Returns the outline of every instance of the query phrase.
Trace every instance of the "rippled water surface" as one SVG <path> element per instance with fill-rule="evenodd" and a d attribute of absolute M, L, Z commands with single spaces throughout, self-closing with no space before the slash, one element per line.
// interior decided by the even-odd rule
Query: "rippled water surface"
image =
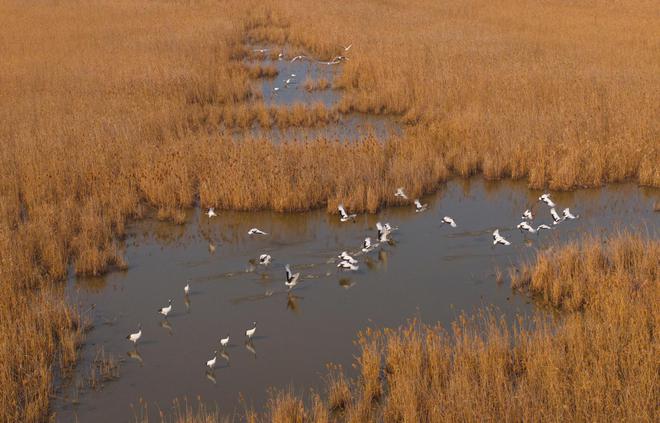
<path fill-rule="evenodd" d="M 659 199 L 658 191 L 643 190 L 629 184 L 600 189 L 553 195 L 556 202 L 581 216 L 540 235 L 524 236 L 515 229 L 522 212 L 531 205 L 537 213 L 536 224 L 552 222 L 547 207 L 536 200 L 540 192 L 529 191 L 523 183 L 489 183 L 477 180 L 450 182 L 437 193 L 422 200 L 430 205 L 426 212 L 416 213 L 411 205 L 389 208 L 376 215 L 360 215 L 354 223 L 339 223 L 337 216 L 318 211 L 296 214 L 225 212 L 210 220 L 198 211 L 191 211 L 189 223 L 181 226 L 149 220 L 130 225 L 125 251 L 130 269 L 100 278 L 71 278 L 71 294 L 86 307 L 94 303 L 93 328 L 88 334 L 76 378 L 83 379 L 98 345 L 121 360 L 119 380 L 107 382 L 101 391 L 76 390 L 73 382 L 62 387 L 55 409 L 58 421 L 129 421 L 134 415 L 130 404 L 137 405 L 140 398 L 165 410 L 174 398 L 185 396 L 194 400 L 198 395 L 229 413 L 240 409 L 239 394 L 250 404 L 259 407 L 267 398 L 267 388 L 293 386 L 299 393 L 320 385 L 328 361 L 350 367 L 356 350 L 353 341 L 357 331 L 369 326 L 398 326 L 411 317 L 447 325 L 461 310 L 471 311 L 482 305 L 493 305 L 510 317 L 535 311 L 525 296 L 513 294 L 506 284 L 496 284 L 495 268 L 504 270 L 546 243 L 574 238 L 584 233 L 600 234 L 635 226 L 657 234 L 658 214 L 653 212 L 653 203 Z M 341 250 L 357 251 L 366 235 L 375 237 L 375 223 L 380 220 L 401 228 L 392 235 L 393 242 L 359 258 L 359 271 L 348 273 L 337 272 L 333 259 Z M 219 347 L 218 339 L 229 332 L 232 342 L 210 378 L 203 365 Z M 284 286 L 284 265 L 288 263 L 302 276 L 299 286 L 288 295 Z M 513 243 L 510 247 L 492 247 L 491 232 L 496 228 Z M 144 333 L 136 352 L 124 336 L 134 331 L 140 322 Z M 165 323 L 155 311 L 173 298 L 175 308 Z M 252 344 L 244 345 L 244 332 L 256 319 L 259 328 Z M 267 268 L 252 263 L 262 253 L 272 254 L 273 261 Z M 456 229 L 439 224 L 443 215 L 451 215 L 459 225 Z M 270 234 L 262 237 L 247 236 L 247 230 L 257 226 Z M 182 287 L 191 279 L 191 293 L 186 301 Z"/>

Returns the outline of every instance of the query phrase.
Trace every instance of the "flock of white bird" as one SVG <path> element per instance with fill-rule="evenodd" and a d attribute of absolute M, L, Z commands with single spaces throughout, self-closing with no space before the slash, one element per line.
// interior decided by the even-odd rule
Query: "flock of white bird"
<path fill-rule="evenodd" d="M 306 61 L 326 65 L 336 65 L 349 60 L 347 56 L 343 55 L 339 55 L 328 61 L 318 60 L 306 55 L 298 55 L 288 60 L 291 64 L 297 61 Z M 273 95 L 277 95 L 282 88 L 286 88 L 296 83 L 297 74 L 292 73 L 282 80 L 282 86 L 277 86 L 273 87 L 272 92 Z M 264 54 L 271 50 L 267 48 L 258 48 L 251 50 L 255 53 Z M 278 61 L 286 60 L 283 52 L 278 53 Z M 341 46 L 344 52 L 348 52 L 351 48 L 352 44 L 345 46 Z"/>
<path fill-rule="evenodd" d="M 328 61 L 320 61 L 304 55 L 298 55 L 289 60 L 291 63 L 302 60 L 328 65 L 334 65 L 349 60 L 345 55 L 339 55 Z M 337 268 L 355 271 L 359 269 L 357 261 L 346 252 L 342 252 Z M 286 274 L 285 285 L 289 291 L 297 285 L 300 277 L 300 273 L 293 273 L 288 263 L 285 267 Z M 296 74 L 292 73 L 283 80 L 282 87 L 277 86 L 273 88 L 273 95 L 277 94 L 281 88 L 286 88 L 296 83 Z M 142 335 L 142 328 L 140 323 L 137 332 L 129 334 L 126 338 L 136 346 Z M 388 224 L 380 229 L 378 238 L 381 242 L 385 241 L 392 228 Z M 166 318 L 172 310 L 173 299 L 169 299 L 167 306 L 161 308 L 157 311 Z M 257 323 L 253 322 L 252 327 L 244 332 L 249 343 L 256 332 Z M 267 254 L 261 254 L 259 258 L 259 264 L 266 266 L 271 263 L 272 257 Z M 269 234 L 258 228 L 251 228 L 247 234 L 251 236 L 264 236 Z M 343 222 L 354 219 L 356 214 L 348 215 L 342 206 L 340 206 L 341 218 Z M 206 364 L 209 369 L 213 370 L 216 364 L 218 351 L 216 350 L 212 359 L 208 360 Z M 363 253 L 375 248 L 368 237 L 362 249 Z M 213 207 L 209 208 L 206 213 L 209 219 L 218 216 Z M 220 344 L 223 349 L 229 345 L 229 336 L 221 339 Z M 267 48 L 253 49 L 253 52 L 264 54 L 268 52 Z M 184 288 L 184 296 L 188 297 L 190 290 L 189 282 Z M 348 52 L 352 48 L 352 43 L 347 46 L 342 46 L 344 52 Z M 284 55 L 281 51 L 278 55 L 278 61 L 286 60 Z M 210 244 L 209 249 L 215 250 L 215 246 Z"/>
<path fill-rule="evenodd" d="M 390 242 L 389 236 L 398 228 L 386 223 L 377 222 L 375 241 L 367 235 L 358 251 L 351 253 L 343 250 L 336 258 L 336 267 L 342 271 L 359 271 L 359 263 L 356 257 L 362 254 L 367 254 L 381 246 Z M 574 215 L 569 208 L 564 208 L 561 215 L 556 210 L 557 205 L 553 201 L 547 192 L 537 199 L 548 206 L 553 225 L 557 225 L 566 220 L 573 220 L 579 218 L 579 215 Z M 538 235 L 540 231 L 553 229 L 547 224 L 531 225 L 535 218 L 532 210 L 528 209 L 522 213 L 522 221 L 516 226 L 520 231 Z M 297 286 L 300 280 L 301 273 L 293 273 L 290 265 L 286 263 L 284 286 L 289 292 Z M 349 214 L 341 203 L 338 208 L 340 222 L 348 222 L 353 221 L 357 218 L 357 214 Z M 499 229 L 495 229 L 492 234 L 493 245 L 501 245 L 508 246 L 512 243 L 501 235 Z M 256 320 L 245 332 L 246 345 L 248 349 L 257 329 Z M 173 308 L 173 299 L 168 299 L 168 305 L 157 310 L 166 320 Z M 136 346 L 142 335 L 142 327 L 138 324 L 138 331 L 125 337 Z M 219 340 L 222 354 L 228 361 L 228 357 L 224 352 L 225 348 L 229 346 L 230 339 L 229 334 Z M 211 372 L 215 368 L 219 350 L 215 350 L 211 359 L 206 362 L 206 366 Z M 272 261 L 272 256 L 268 254 L 260 254 L 258 261 L 259 265 L 268 266 Z M 420 213 L 428 210 L 428 204 L 422 204 L 419 199 L 414 199 L 415 212 Z M 449 216 L 443 216 L 440 222 L 454 228 L 458 226 L 455 220 Z M 246 232 L 250 236 L 267 236 L 268 233 L 255 227 Z M 394 195 L 400 199 L 409 200 L 403 188 L 399 187 Z M 210 219 L 218 215 L 213 208 L 209 208 L 205 215 Z M 184 295 L 186 299 L 190 293 L 190 282 L 184 286 Z"/>
<path fill-rule="evenodd" d="M 550 209 L 550 214 L 553 220 L 553 225 L 557 225 L 565 220 L 573 220 L 579 218 L 579 215 L 573 215 L 568 207 L 563 209 L 561 217 L 556 210 L 556 205 L 551 199 L 549 193 L 544 193 L 537 199 L 541 202 L 545 203 Z M 531 210 L 528 209 L 523 212 L 521 223 L 516 226 L 522 232 L 537 234 L 542 230 L 548 230 L 553 229 L 548 224 L 541 224 L 535 227 L 530 223 L 534 220 L 534 216 Z M 495 229 L 492 234 L 494 245 L 509 245 L 512 243 L 500 234 L 499 229 Z M 418 198 L 413 201 L 415 208 L 415 212 L 424 212 L 428 206 L 427 204 L 422 204 Z M 453 218 L 445 215 L 440 222 L 455 228 L 457 225 Z M 402 186 L 395 191 L 395 196 L 404 199 L 408 199 Z M 343 217 L 346 213 L 340 205 L 340 212 Z"/>

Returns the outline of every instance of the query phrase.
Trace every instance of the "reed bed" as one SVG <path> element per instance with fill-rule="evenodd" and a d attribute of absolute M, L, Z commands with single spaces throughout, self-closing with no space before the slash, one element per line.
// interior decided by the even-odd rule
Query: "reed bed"
<path fill-rule="evenodd" d="M 3 288 L 3 299 L 0 303 L 0 334 L 3 338 L 0 347 L 0 422 L 30 422 L 43 421 L 49 407 L 53 383 L 55 376 L 66 377 L 76 363 L 78 346 L 82 337 L 83 330 L 79 314 L 62 301 L 62 294 L 50 288 L 25 293 L 19 288 L 12 287 L 11 283 L 4 283 Z"/>
<path fill-rule="evenodd" d="M 465 176 L 480 173 L 489 178 L 527 178 L 530 186 L 569 189 L 625 180 L 658 187 L 660 182 L 658 135 L 658 62 L 653 55 L 659 28 L 653 2 L 635 1 L 620 9 L 604 3 L 523 5 L 515 1 L 472 1 L 459 6 L 425 1 L 393 3 L 376 15 L 370 2 L 356 1 L 347 15 L 341 5 L 321 3 L 233 1 L 223 3 L 221 13 L 216 2 L 154 2 L 136 1 L 28 3 L 0 0 L 0 82 L 3 93 L 0 105 L 0 280 L 6 293 L 0 305 L 0 333 L 4 334 L 0 358 L 0 421 L 42 421 L 47 415 L 54 368 L 64 371 L 73 364 L 82 332 L 78 313 L 66 305 L 60 288 L 52 284 L 65 278 L 71 265 L 76 273 L 98 274 L 126 266 L 119 244 L 127 219 L 140 218 L 152 207 L 160 218 L 184 221 L 183 209 L 196 205 L 247 210 L 268 208 L 283 211 L 325 207 L 332 211 L 340 201 L 353 211 L 371 211 L 396 202 L 392 189 L 404 184 L 411 196 L 431 191 L 452 174 Z M 340 78 L 330 82 L 345 95 L 336 110 L 321 106 L 269 109 L 264 105 L 245 65 L 249 43 L 264 42 L 327 59 L 342 53 L 341 43 L 354 43 Z M 274 143 L 266 139 L 235 140 L 221 131 L 226 128 L 313 126 L 336 121 L 341 113 L 354 112 L 389 114 L 407 125 L 403 137 L 354 143 L 332 140 Z"/>
<path fill-rule="evenodd" d="M 448 163 L 457 174 L 483 173 L 488 179 L 528 178 L 531 187 L 564 190 L 630 179 L 656 188 L 660 183 L 658 138 L 660 66 L 647 42 L 657 47 L 660 32 L 654 2 L 635 1 L 622 8 L 598 0 L 575 5 L 550 3 L 528 4 L 510 0 L 440 3 L 429 1 L 391 2 L 374 16 L 374 5 L 366 1 L 353 2 L 347 14 L 345 5 L 314 1 L 303 6 L 297 0 L 284 1 L 253 9 L 246 30 L 251 41 L 289 45 L 326 60 L 343 53 L 349 57 L 338 80 L 332 84 L 344 90 L 339 111 L 389 114 L 445 142 L 450 151 Z M 342 46 L 353 43 L 348 53 Z"/>
<path fill-rule="evenodd" d="M 514 289 L 524 291 L 557 309 L 572 311 L 579 311 L 607 301 L 611 293 L 622 289 L 632 295 L 639 291 L 649 292 L 648 284 L 652 290 L 660 279 L 660 242 L 642 239 L 639 235 L 624 233 L 608 239 L 588 238 L 570 243 L 559 248 L 550 248 L 540 252 L 533 263 L 527 263 L 511 272 L 511 282 Z"/>
<path fill-rule="evenodd" d="M 303 83 L 303 87 L 309 92 L 320 90 L 326 90 L 331 88 L 331 83 L 325 78 L 313 79 L 308 77 Z"/>
<path fill-rule="evenodd" d="M 246 69 L 251 79 L 267 78 L 270 79 L 277 77 L 276 76 L 280 73 L 274 65 L 263 65 L 259 64 L 257 65 L 249 66 L 248 65 Z"/>
<path fill-rule="evenodd" d="M 658 420 L 657 399 L 660 393 L 657 331 L 660 277 L 656 266 L 660 257 L 660 241 L 629 234 L 621 234 L 606 241 L 594 238 L 583 240 L 580 245 L 556 246 L 544 251 L 511 284 L 516 290 L 523 286 L 532 291 L 553 291 L 558 277 L 566 277 L 569 284 L 580 284 L 575 290 L 562 290 L 557 298 L 541 296 L 540 301 L 565 312 L 553 320 L 541 317 L 511 325 L 491 311 L 459 316 L 448 330 L 414 321 L 397 329 L 365 330 L 359 337 L 360 352 L 354 364 L 358 375 L 350 379 L 340 367 L 330 367 L 324 395 L 312 394 L 306 406 L 300 397 L 288 391 L 273 391 L 265 413 L 247 411 L 248 421 L 325 422 L 451 422 L 516 421 L 653 422 Z M 576 307 L 576 291 L 580 291 L 582 300 Z M 206 421 L 202 412 L 199 418 L 185 421 Z"/>

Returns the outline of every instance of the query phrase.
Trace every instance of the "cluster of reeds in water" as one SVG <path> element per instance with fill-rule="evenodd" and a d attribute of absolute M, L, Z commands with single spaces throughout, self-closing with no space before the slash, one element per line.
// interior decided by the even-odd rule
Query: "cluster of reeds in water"
<path fill-rule="evenodd" d="M 325 207 L 332 211 L 340 200 L 354 211 L 372 211 L 395 202 L 392 188 L 404 184 L 412 196 L 428 192 L 452 174 L 466 176 L 481 173 L 488 178 L 527 178 L 530 186 L 569 189 L 624 180 L 660 187 L 657 106 L 658 66 L 644 44 L 655 24 L 644 1 L 629 6 L 624 12 L 594 5 L 577 8 L 545 4 L 522 8 L 516 2 L 474 2 L 462 7 L 419 1 L 375 17 L 367 2 L 356 2 L 347 16 L 339 5 L 318 2 L 302 8 L 292 1 L 266 3 L 247 1 L 226 3 L 220 16 L 215 2 L 177 3 L 116 2 L 104 4 L 25 4 L 9 0 L 0 3 L 0 37 L 4 51 L 0 72 L 4 101 L 0 106 L 0 276 L 6 294 L 0 306 L 0 333 L 4 334 L 0 355 L 0 421 L 41 421 L 47 414 L 55 367 L 65 372 L 74 363 L 81 332 L 78 313 L 67 305 L 54 283 L 65 278 L 71 263 L 76 273 L 98 274 L 114 267 L 126 268 L 119 245 L 127 219 L 141 217 L 152 207 L 160 218 L 183 221 L 183 209 L 195 205 L 248 210 L 268 208 L 283 211 Z M 325 58 L 337 54 L 348 38 L 353 44 L 350 59 L 333 85 L 343 90 L 338 109 L 314 108 L 269 109 L 261 103 L 245 66 L 246 42 L 266 42 Z M 218 132 L 221 127 L 250 127 L 256 123 L 281 127 L 314 125 L 353 111 L 390 114 L 407 125 L 404 135 L 389 140 L 294 142 L 275 144 L 266 139 L 235 140 Z"/>

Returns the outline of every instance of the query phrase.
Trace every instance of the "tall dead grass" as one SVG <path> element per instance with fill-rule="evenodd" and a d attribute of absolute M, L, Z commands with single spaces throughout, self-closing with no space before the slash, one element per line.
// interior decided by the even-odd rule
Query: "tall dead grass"
<path fill-rule="evenodd" d="M 656 188 L 660 183 L 659 157 L 660 65 L 655 55 L 660 37 L 659 23 L 653 1 L 629 2 L 625 8 L 602 1 L 581 2 L 579 6 L 566 3 L 529 3 L 513 0 L 481 1 L 454 3 L 392 1 L 381 7 L 364 0 L 352 3 L 348 14 L 344 5 L 313 0 L 303 7 L 298 0 L 287 0 L 251 10 L 250 24 L 245 26 L 250 39 L 261 42 L 291 45 L 325 59 L 345 53 L 350 58 L 334 85 L 344 90 L 340 110 L 395 115 L 445 144 L 447 162 L 458 175 L 481 173 L 489 179 L 528 177 L 530 186 L 563 190 L 631 179 Z M 351 51 L 344 53 L 341 46 L 352 42 Z"/>
<path fill-rule="evenodd" d="M 66 377 L 77 360 L 77 349 L 81 339 L 83 330 L 79 314 L 62 301 L 62 294 L 50 288 L 45 288 L 38 291 L 26 293 L 12 286 L 11 282 L 3 278 L 3 299 L 0 303 L 0 369 L 0 422 L 32 422 L 43 421 L 50 404 L 53 382 L 56 376 Z"/>
<path fill-rule="evenodd" d="M 48 412 L 48 395 L 55 361 L 65 369 L 73 360 L 79 335 L 76 313 L 65 307 L 61 293 L 50 285 L 65 277 L 71 264 L 76 272 L 98 274 L 116 266 L 125 268 L 117 242 L 128 218 L 139 218 L 152 207 L 160 218 L 183 220 L 182 209 L 196 204 L 245 210 L 263 208 L 286 211 L 322 207 L 333 210 L 340 200 L 352 209 L 371 211 L 395 201 L 392 188 L 404 184 L 412 196 L 432 190 L 450 175 L 482 173 L 489 178 L 528 178 L 530 186 L 565 189 L 627 179 L 660 187 L 658 135 L 658 61 L 652 59 L 659 27 L 652 3 L 635 2 L 622 9 L 600 3 L 523 5 L 514 1 L 475 1 L 459 5 L 425 2 L 391 2 L 375 14 L 372 2 L 356 1 L 347 15 L 340 4 L 276 2 L 217 2 L 153 2 L 137 1 L 28 3 L 4 0 L 0 1 L 0 85 L 3 91 L 0 106 L 0 259 L 0 280 L 6 293 L 1 304 L 0 333 L 4 334 L 0 364 L 1 421 L 41 421 Z M 338 110 L 298 108 L 271 111 L 264 106 L 245 66 L 246 42 L 264 41 L 327 58 L 341 52 L 340 43 L 354 43 L 337 85 L 345 95 Z M 224 127 L 316 125 L 351 111 L 396 114 L 409 125 L 404 137 L 383 142 L 371 139 L 354 144 L 322 140 L 317 143 L 291 142 L 276 145 L 264 139 L 235 140 L 217 133 Z"/>
<path fill-rule="evenodd" d="M 646 240 L 630 233 L 624 233 L 606 240 L 590 238 L 572 242 L 559 248 L 550 248 L 542 251 L 533 263 L 526 263 L 511 273 L 512 288 L 525 291 L 557 309 L 576 311 L 594 307 L 607 301 L 611 293 L 620 290 L 626 290 L 632 293 L 643 290 L 649 290 L 644 285 L 652 286 L 660 280 L 660 243 Z"/>

